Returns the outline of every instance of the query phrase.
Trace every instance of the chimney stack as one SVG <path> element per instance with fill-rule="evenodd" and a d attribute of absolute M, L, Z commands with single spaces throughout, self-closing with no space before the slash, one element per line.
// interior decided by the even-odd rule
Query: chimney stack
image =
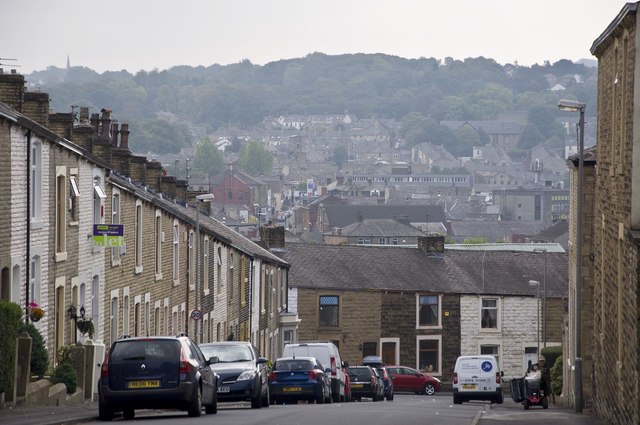
<path fill-rule="evenodd" d="M 269 249 L 276 248 L 284 248 L 285 244 L 285 230 L 283 226 L 268 225 L 260 227 L 260 239 Z"/>
<path fill-rule="evenodd" d="M 129 124 L 122 124 L 120 131 L 121 136 L 121 140 L 120 147 L 123 149 L 129 149 L 128 146 L 128 137 L 130 133 L 129 128 Z"/>
<path fill-rule="evenodd" d="M 418 237 L 418 248 L 427 254 L 444 253 L 444 236 L 435 234 L 430 234 L 426 235 L 422 235 Z"/>

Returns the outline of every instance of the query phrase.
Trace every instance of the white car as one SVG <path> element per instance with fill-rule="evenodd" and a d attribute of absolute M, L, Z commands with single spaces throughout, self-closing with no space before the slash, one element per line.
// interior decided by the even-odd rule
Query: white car
<path fill-rule="evenodd" d="M 453 400 L 454 404 L 460 404 L 464 401 L 473 400 L 488 400 L 492 403 L 503 403 L 502 378 L 503 374 L 500 370 L 497 360 L 494 356 L 486 355 L 479 355 L 477 356 L 461 356 L 457 359 L 454 370 L 453 385 Z"/>

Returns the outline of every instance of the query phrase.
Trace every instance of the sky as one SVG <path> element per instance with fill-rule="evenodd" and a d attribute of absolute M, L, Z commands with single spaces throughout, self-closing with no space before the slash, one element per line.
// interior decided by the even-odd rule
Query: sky
<path fill-rule="evenodd" d="M 514 63 L 525 66 L 567 59 L 574 61 L 586 58 L 595 59 L 590 52 L 591 45 L 616 17 L 625 4 L 624 0 L 253 0 L 31 0 L 11 1 L 3 0 L 0 5 L 0 68 L 17 70 L 22 74 L 43 70 L 50 66 L 65 68 L 68 56 L 71 66 L 87 67 L 97 72 L 126 70 L 130 72 L 163 70 L 180 65 L 196 66 L 227 65 L 247 59 L 258 65 L 285 59 L 301 58 L 316 51 L 330 55 L 361 53 L 382 53 L 410 59 L 424 57 L 462 59 L 480 57 L 490 58 L 501 64 Z"/>

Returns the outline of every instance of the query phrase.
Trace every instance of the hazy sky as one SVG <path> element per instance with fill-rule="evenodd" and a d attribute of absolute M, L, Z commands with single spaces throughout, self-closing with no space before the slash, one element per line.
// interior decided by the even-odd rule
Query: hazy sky
<path fill-rule="evenodd" d="M 408 58 L 428 57 L 461 59 L 482 56 L 495 59 L 500 64 L 517 62 L 522 65 L 569 59 L 593 58 L 589 50 L 593 42 L 615 18 L 626 2 L 622 0 L 251 0 L 34 0 L 10 1 L 3 0 L 0 9 L 0 67 L 7 69 L 20 65 L 19 72 L 25 74 L 51 66 L 65 67 L 68 54 L 72 66 L 85 66 L 98 72 L 126 70 L 132 73 L 142 70 L 163 70 L 177 65 L 204 66 L 235 63 L 245 59 L 260 65 L 277 60 L 302 57 L 318 51 L 331 55 L 349 53 L 383 53 Z"/>

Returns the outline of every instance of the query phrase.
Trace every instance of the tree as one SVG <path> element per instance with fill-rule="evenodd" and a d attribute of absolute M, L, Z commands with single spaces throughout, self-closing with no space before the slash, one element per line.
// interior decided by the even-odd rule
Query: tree
<path fill-rule="evenodd" d="M 222 154 L 217 147 L 208 136 L 204 136 L 200 140 L 196 148 L 193 164 L 194 171 L 199 171 L 202 175 L 213 176 L 223 171 L 224 167 L 224 159 Z"/>
<path fill-rule="evenodd" d="M 344 164 L 347 162 L 347 149 L 343 146 L 338 146 L 334 148 L 333 155 L 333 159 L 336 164 L 339 168 Z"/>
<path fill-rule="evenodd" d="M 241 149 L 239 153 L 238 161 L 244 171 L 251 175 L 257 176 L 258 175 L 265 175 L 271 172 L 273 165 L 273 156 L 269 152 L 265 150 L 259 142 L 255 141 L 248 141 Z"/>

